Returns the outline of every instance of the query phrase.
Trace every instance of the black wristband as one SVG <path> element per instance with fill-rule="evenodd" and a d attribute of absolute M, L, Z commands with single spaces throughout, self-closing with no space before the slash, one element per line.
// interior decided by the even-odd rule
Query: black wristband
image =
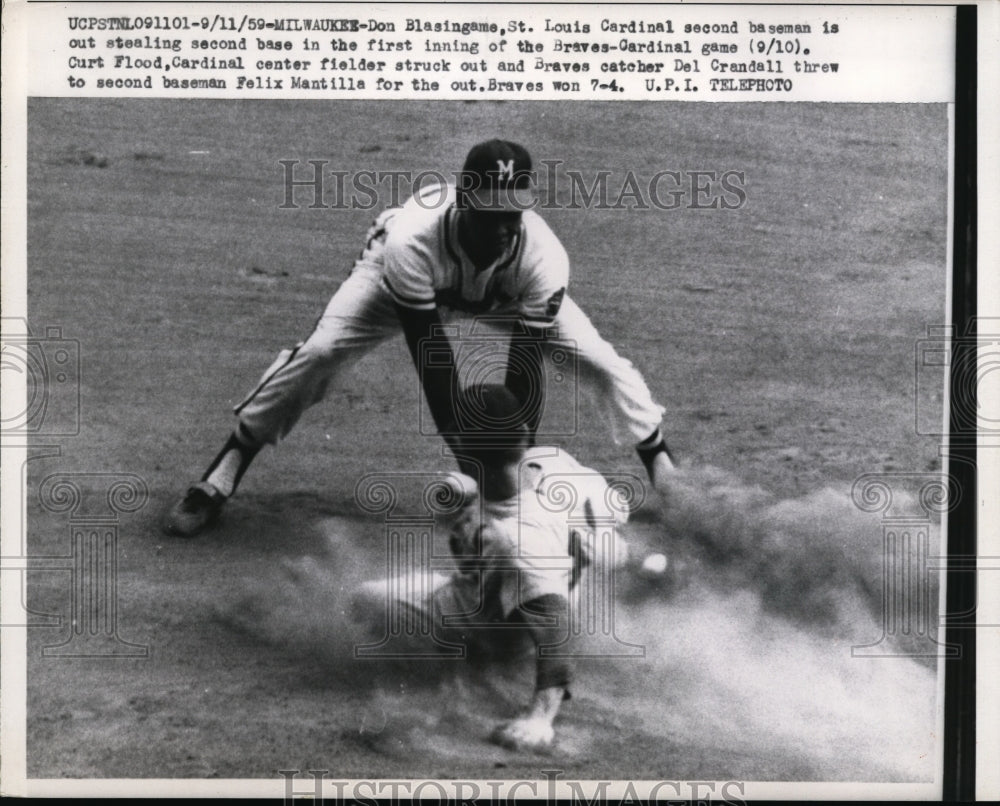
<path fill-rule="evenodd" d="M 553 648 L 563 643 L 568 633 L 568 602 L 565 598 L 556 594 L 545 594 L 522 604 L 517 614 L 531 634 L 536 646 L 536 690 L 557 687 L 568 688 L 572 678 L 568 657 L 560 654 L 552 654 Z M 549 650 L 549 654 L 542 654 L 543 647 Z"/>
<path fill-rule="evenodd" d="M 656 457 L 660 452 L 665 453 L 670 460 L 672 464 L 677 464 L 658 428 L 648 438 L 636 446 L 636 450 L 648 474 L 653 476 L 653 463 Z"/>
<path fill-rule="evenodd" d="M 454 352 L 444 329 L 437 309 L 425 310 L 410 309 L 394 303 L 414 365 L 416 369 L 432 416 L 439 433 L 443 435 L 454 426 L 455 416 L 453 408 L 453 399 L 457 389 Z"/>

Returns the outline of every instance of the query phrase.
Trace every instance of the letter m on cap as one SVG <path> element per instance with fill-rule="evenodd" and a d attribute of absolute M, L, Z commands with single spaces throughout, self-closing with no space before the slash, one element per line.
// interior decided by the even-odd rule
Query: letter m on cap
<path fill-rule="evenodd" d="M 514 159 L 510 159 L 505 161 L 501 159 L 497 159 L 498 172 L 501 179 L 512 180 L 514 177 Z"/>

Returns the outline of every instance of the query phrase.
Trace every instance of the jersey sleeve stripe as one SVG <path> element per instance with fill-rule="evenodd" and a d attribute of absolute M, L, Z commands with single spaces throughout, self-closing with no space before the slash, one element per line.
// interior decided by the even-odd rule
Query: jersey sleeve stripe
<path fill-rule="evenodd" d="M 425 298 L 420 298 L 408 297 L 397 292 L 386 277 L 383 277 L 383 284 L 392 296 L 394 300 L 405 307 L 426 310 L 432 309 L 436 306 L 435 297 Z"/>
<path fill-rule="evenodd" d="M 534 318 L 522 317 L 523 324 L 529 327 L 543 329 L 550 327 L 554 324 L 555 318 Z"/>

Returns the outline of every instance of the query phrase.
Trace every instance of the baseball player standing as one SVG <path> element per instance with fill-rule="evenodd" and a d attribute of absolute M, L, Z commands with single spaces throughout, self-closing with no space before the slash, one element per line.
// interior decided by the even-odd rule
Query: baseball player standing
<path fill-rule="evenodd" d="M 492 740 L 517 750 L 548 747 L 554 738 L 553 722 L 567 693 L 573 675 L 568 653 L 558 651 L 570 640 L 570 609 L 582 602 L 571 597 L 587 568 L 586 579 L 603 578 L 610 567 L 621 567 L 626 558 L 625 543 L 612 533 L 610 542 L 598 536 L 599 524 L 623 526 L 628 513 L 611 505 L 607 481 L 556 447 L 528 447 L 530 435 L 519 400 L 503 385 L 474 386 L 460 393 L 460 405 L 471 415 L 453 443 L 457 455 L 476 468 L 482 481 L 451 528 L 449 543 L 457 569 L 451 574 L 431 573 L 428 568 L 414 571 L 423 576 L 376 580 L 360 584 L 351 604 L 355 620 L 382 631 L 390 624 L 426 624 L 411 637 L 461 646 L 489 658 L 514 658 L 529 654 L 535 657 L 535 683 L 532 698 L 520 715 L 496 727 Z M 584 581 L 582 597 L 588 600 L 597 594 Z"/>
<path fill-rule="evenodd" d="M 178 536 L 195 536 L 215 521 L 260 448 L 285 438 L 305 410 L 322 399 L 335 375 L 378 345 L 403 331 L 437 429 L 451 443 L 445 427 L 455 421 L 456 368 L 453 349 L 442 327 L 440 309 L 505 317 L 512 333 L 506 383 L 524 404 L 531 433 L 537 429 L 545 400 L 540 356 L 558 348 L 574 356 L 580 382 L 594 388 L 614 423 L 632 435 L 654 487 L 665 493 L 674 466 L 659 427 L 665 409 L 655 403 L 640 373 L 603 338 L 572 299 L 565 295 L 570 265 L 565 249 L 540 216 L 532 210 L 532 161 L 524 147 L 508 141 L 490 140 L 471 148 L 456 186 L 429 186 L 401 206 L 383 211 L 368 231 L 364 251 L 328 305 L 309 338 L 290 350 L 283 350 L 249 395 L 235 408 L 237 427 L 202 476 L 166 514 L 164 530 Z"/>

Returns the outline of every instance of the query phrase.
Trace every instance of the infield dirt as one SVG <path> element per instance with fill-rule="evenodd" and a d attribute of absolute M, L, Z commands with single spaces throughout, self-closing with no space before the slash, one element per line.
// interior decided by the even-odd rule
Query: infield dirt
<path fill-rule="evenodd" d="M 851 504 L 851 486 L 862 474 L 940 472 L 937 439 L 916 434 L 917 417 L 940 421 L 941 396 L 916 397 L 915 345 L 946 317 L 947 118 L 944 106 L 799 104 L 363 103 L 32 99 L 29 104 L 28 313 L 34 335 L 54 327 L 79 344 L 79 434 L 37 437 L 25 478 L 30 553 L 67 555 L 69 515 L 40 505 L 39 488 L 51 474 L 74 474 L 81 488 L 100 496 L 98 473 L 135 474 L 148 486 L 148 503 L 120 519 L 117 569 L 118 633 L 149 650 L 148 658 L 53 658 L 41 650 L 71 637 L 69 572 L 29 572 L 28 606 L 63 621 L 28 630 L 28 772 L 36 778 L 277 778 L 279 769 L 328 769 L 331 777 L 539 778 L 543 769 L 562 769 L 568 778 L 927 781 L 933 777 L 936 679 L 930 660 L 851 658 L 850 646 L 876 642 L 881 634 L 882 532 L 879 517 Z M 280 447 L 259 456 L 217 530 L 195 540 L 167 539 L 156 528 L 161 510 L 200 474 L 232 426 L 230 412 L 280 350 L 304 338 L 361 248 L 373 210 L 285 209 L 282 160 L 329 160 L 328 170 L 455 170 L 471 144 L 494 135 L 521 141 L 537 159 L 557 159 L 590 177 L 600 170 L 649 178 L 658 170 L 744 171 L 747 202 L 738 209 L 556 209 L 542 213 L 571 254 L 571 294 L 607 339 L 636 364 L 667 411 L 664 431 L 686 470 L 681 494 L 663 523 L 653 496 L 635 514 L 631 539 L 687 564 L 686 587 L 633 592 L 617 612 L 619 635 L 646 648 L 645 657 L 587 661 L 557 723 L 558 744 L 548 756 L 508 752 L 485 741 L 493 722 L 510 717 L 531 686 L 528 665 L 488 673 L 461 665 L 423 671 L 352 659 L 343 621 L 343 590 L 384 563 L 385 525 L 355 502 L 355 487 L 364 473 L 451 471 L 438 437 L 420 435 L 420 391 L 404 343 L 397 339 L 348 372 Z M 629 444 L 617 445 L 596 409 L 582 399 L 576 432 L 556 440 L 592 468 L 645 477 Z"/>

